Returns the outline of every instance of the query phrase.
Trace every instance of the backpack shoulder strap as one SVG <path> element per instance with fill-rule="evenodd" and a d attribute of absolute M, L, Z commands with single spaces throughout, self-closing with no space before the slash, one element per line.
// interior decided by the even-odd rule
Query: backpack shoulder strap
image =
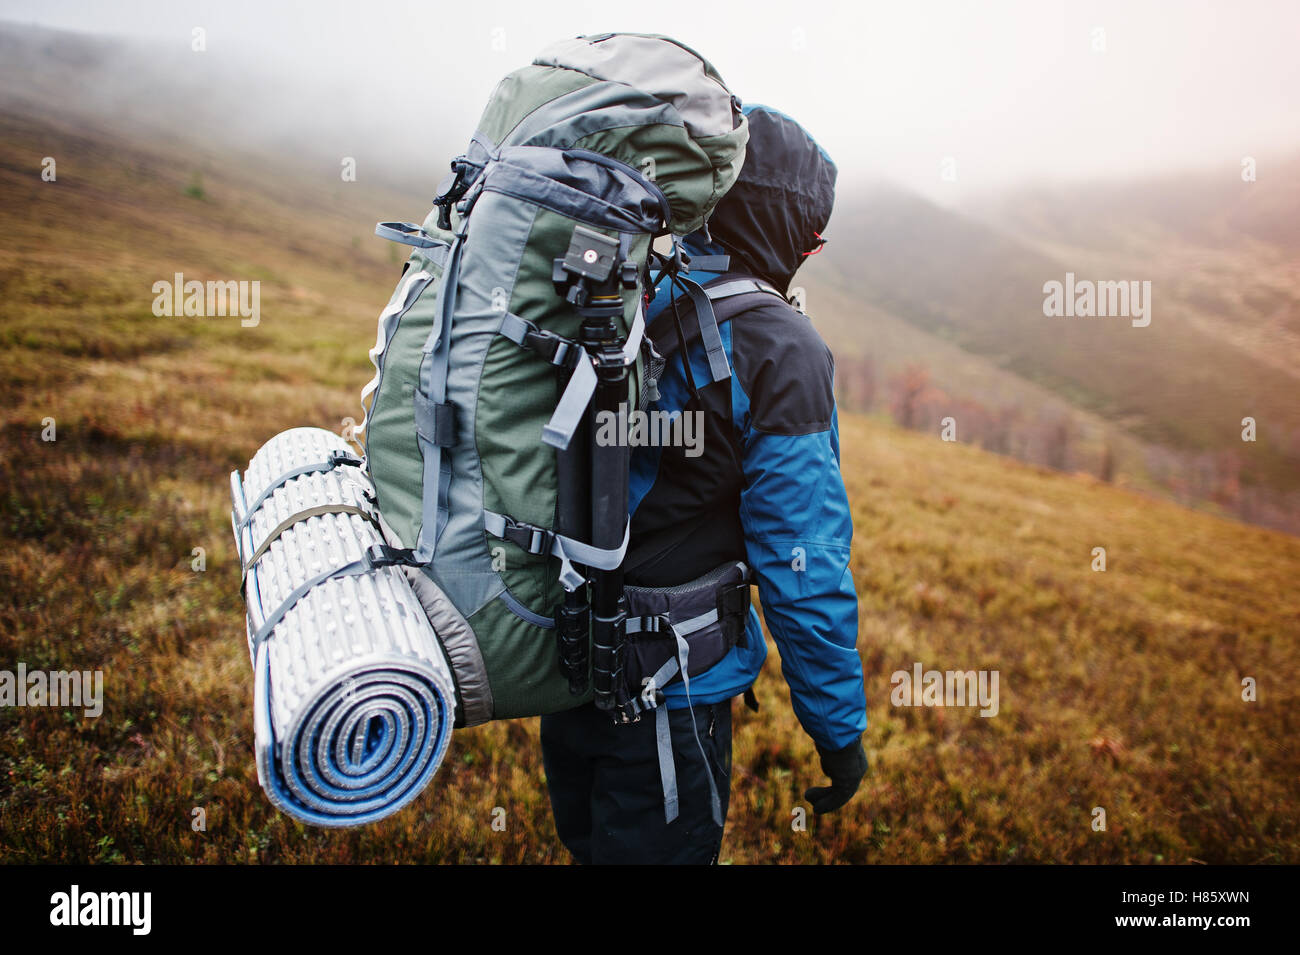
<path fill-rule="evenodd" d="M 784 301 L 784 296 L 772 286 L 757 279 L 743 278 L 708 286 L 704 290 L 710 300 L 715 301 L 752 292 L 762 292 L 778 296 Z"/>
<path fill-rule="evenodd" d="M 704 287 L 684 279 L 689 307 L 680 312 L 685 336 L 688 342 L 701 341 L 710 357 L 710 369 L 714 370 L 714 351 L 710 349 L 710 343 L 715 342 L 714 348 L 725 365 L 726 359 L 717 327 L 756 304 L 757 297 L 775 296 L 785 303 L 785 297 L 771 285 L 755 278 L 725 275 Z M 648 327 L 647 334 L 661 355 L 668 356 L 678 351 L 679 343 L 673 331 L 673 311 L 670 307 L 663 310 Z M 713 380 L 723 380 L 729 376 L 729 370 L 719 378 L 715 371 Z"/>

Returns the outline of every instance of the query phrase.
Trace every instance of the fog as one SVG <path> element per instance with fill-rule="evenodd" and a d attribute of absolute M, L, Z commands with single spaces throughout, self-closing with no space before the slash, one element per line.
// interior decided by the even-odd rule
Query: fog
<path fill-rule="evenodd" d="M 1237 168 L 1242 156 L 1255 156 L 1264 177 L 1270 159 L 1300 150 L 1300 4 L 1285 2 L 1090 2 L 746 3 L 727 6 L 662 1 L 638 6 L 588 2 L 319 2 L 296 4 L 183 0 L 0 0 L 0 19 L 147 41 L 170 78 L 145 89 L 121 77 L 132 107 L 143 114 L 178 90 L 225 108 L 195 115 L 225 117 L 232 139 L 251 129 L 276 130 L 286 140 L 402 166 L 444 165 L 445 155 L 425 155 L 431 148 L 455 150 L 466 139 L 494 83 L 557 37 L 614 30 L 668 33 L 708 56 L 743 100 L 776 106 L 803 121 L 837 161 L 845 183 L 883 177 L 944 203 L 1017 186 L 1102 177 L 1127 177 L 1177 168 Z M 192 52 L 193 29 L 203 28 L 206 50 Z"/>

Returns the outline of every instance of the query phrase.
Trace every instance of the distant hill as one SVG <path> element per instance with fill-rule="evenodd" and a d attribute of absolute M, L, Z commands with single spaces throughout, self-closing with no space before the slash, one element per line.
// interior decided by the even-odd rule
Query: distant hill
<path fill-rule="evenodd" d="M 1035 248 L 1049 250 L 1059 258 L 1086 261 L 1104 269 L 1139 268 L 1149 271 L 1169 303 L 1168 308 L 1207 335 L 1300 382 L 1300 158 L 1296 154 L 1279 163 L 1256 168 L 1257 180 L 1244 182 L 1240 166 L 1118 183 L 1093 183 L 1068 189 L 1036 190 L 988 200 L 974 211 L 987 221 L 996 222 Z"/>
<path fill-rule="evenodd" d="M 979 216 L 950 210 L 888 186 L 842 197 L 830 230 L 832 241 L 805 276 L 810 294 L 823 287 L 833 316 L 826 333 L 843 351 L 871 354 L 874 331 L 899 321 L 925 334 L 914 339 L 910 355 L 892 354 L 893 365 L 937 359 L 937 378 L 952 384 L 945 345 L 981 361 L 983 383 L 957 383 L 957 396 L 983 392 L 1010 375 L 1085 413 L 1079 428 L 1105 421 L 1117 442 L 1135 439 L 1151 453 L 1138 470 L 1162 469 L 1171 480 L 1213 458 L 1236 482 L 1257 492 L 1253 518 L 1298 530 L 1300 479 L 1300 338 L 1300 288 L 1285 201 L 1279 203 L 1274 224 L 1263 200 L 1203 202 L 1200 214 L 1175 215 L 1173 193 L 1147 207 L 1125 202 L 1123 188 L 1094 194 L 1085 188 L 1021 202 L 1014 198 L 976 210 Z M 1043 314 L 1044 283 L 1064 280 L 1068 271 L 1083 280 L 1151 280 L 1153 313 L 1150 326 L 1136 329 L 1124 318 L 1049 318 Z M 1241 442 L 1241 419 L 1250 415 L 1258 421 L 1258 442 Z M 1032 403 L 1034 391 L 1022 388 L 1018 399 Z"/>

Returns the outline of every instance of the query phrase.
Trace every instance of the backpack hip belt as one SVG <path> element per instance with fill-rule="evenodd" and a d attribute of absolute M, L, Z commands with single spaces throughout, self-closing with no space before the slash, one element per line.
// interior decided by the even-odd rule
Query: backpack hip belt
<path fill-rule="evenodd" d="M 745 563 L 731 560 L 696 579 L 677 586 L 656 588 L 629 586 L 623 590 L 628 602 L 626 679 L 644 710 L 660 704 L 664 686 L 682 680 L 682 669 L 675 637 L 684 638 L 688 648 L 685 670 L 687 676 L 697 676 L 720 662 L 735 646 L 746 646 L 746 625 L 751 605 L 751 573 Z M 676 668 L 670 666 L 666 678 L 659 676 L 670 661 L 676 661 Z"/>

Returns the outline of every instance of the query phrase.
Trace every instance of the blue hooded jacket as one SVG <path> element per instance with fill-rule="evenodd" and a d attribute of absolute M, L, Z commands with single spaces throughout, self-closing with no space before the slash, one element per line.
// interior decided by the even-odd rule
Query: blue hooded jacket
<path fill-rule="evenodd" d="M 662 587 L 695 578 L 728 559 L 743 559 L 754 573 L 766 622 L 778 649 L 796 715 L 807 733 L 823 748 L 837 750 L 854 743 L 866 728 L 862 665 L 857 650 L 857 597 L 849 569 L 852 520 L 840 468 L 831 353 L 807 318 L 776 294 L 745 295 L 741 311 L 719 326 L 732 376 L 711 385 L 707 356 L 697 336 L 672 354 L 661 370 L 651 411 L 703 411 L 705 453 L 655 447 L 633 448 L 630 495 L 633 516 L 629 582 Z M 711 237 L 699 232 L 684 240 L 687 253 L 731 256 L 727 273 L 692 271 L 688 278 L 706 287 L 741 277 L 760 279 L 784 295 L 803 257 L 818 248 L 833 199 L 835 165 L 797 123 L 772 109 L 747 106 L 751 135 L 745 168 L 710 220 Z M 756 611 L 750 608 L 745 640 L 711 669 L 690 678 L 690 703 L 713 703 L 744 693 L 760 673 L 768 653 Z M 676 304 L 680 313 L 692 307 L 665 277 L 646 313 L 651 327 Z M 686 687 L 680 680 L 663 689 L 670 710 L 688 705 Z"/>

